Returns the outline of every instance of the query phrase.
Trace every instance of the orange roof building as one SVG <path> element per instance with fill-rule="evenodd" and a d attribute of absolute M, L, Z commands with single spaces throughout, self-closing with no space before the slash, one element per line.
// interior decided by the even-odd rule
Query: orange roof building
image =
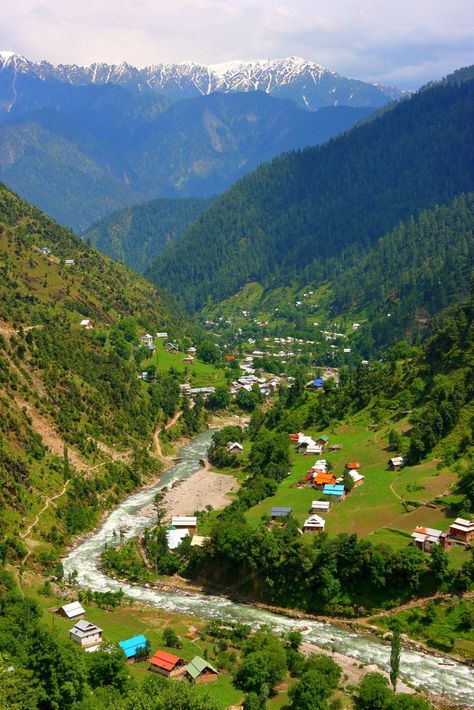
<path fill-rule="evenodd" d="M 318 471 L 315 476 L 313 480 L 314 485 L 323 486 L 327 484 L 331 485 L 335 484 L 336 480 L 335 476 L 331 472 L 327 473 L 326 472 Z"/>
<path fill-rule="evenodd" d="M 359 470 L 360 468 L 360 463 L 358 462 L 350 462 L 345 464 L 345 468 L 349 470 Z"/>
<path fill-rule="evenodd" d="M 181 658 L 165 651 L 159 650 L 149 660 L 150 665 L 149 669 L 162 675 L 169 677 L 176 675 L 181 672 L 185 665 L 185 661 Z"/>

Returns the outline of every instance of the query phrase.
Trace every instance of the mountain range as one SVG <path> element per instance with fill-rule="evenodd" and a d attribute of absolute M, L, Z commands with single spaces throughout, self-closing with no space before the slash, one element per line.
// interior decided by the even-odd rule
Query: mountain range
<path fill-rule="evenodd" d="M 379 91 L 377 101 L 362 97 L 363 91 L 374 92 L 374 87 L 360 83 L 359 92 L 352 89 L 336 98 L 331 88 L 324 100 L 328 105 L 311 112 L 296 105 L 297 99 L 283 98 L 287 90 L 300 90 L 289 80 L 302 74 L 279 71 L 284 91 L 280 92 L 275 79 L 270 92 L 258 90 L 256 80 L 247 85 L 235 83 L 230 91 L 194 92 L 158 92 L 159 84 L 151 82 L 146 91 L 115 68 L 90 70 L 33 63 L 5 52 L 0 62 L 0 178 L 19 194 L 67 226 L 80 231 L 119 208 L 158 197 L 207 197 L 222 192 L 261 163 L 289 150 L 322 143 L 366 117 L 376 106 L 389 100 L 390 95 Z"/>
<path fill-rule="evenodd" d="M 34 77 L 43 81 L 51 79 L 74 86 L 91 84 L 98 85 L 115 84 L 136 92 L 159 94 L 172 101 L 206 95 L 215 92 L 250 92 L 258 90 L 282 98 L 290 98 L 302 107 L 313 110 L 326 106 L 348 105 L 355 106 L 379 107 L 401 96 L 402 92 L 393 86 L 369 83 L 344 77 L 317 64 L 299 57 L 266 60 L 236 61 L 221 64 L 207 65 L 192 62 L 184 63 L 157 64 L 138 69 L 126 62 L 116 65 L 95 62 L 89 66 L 54 64 L 45 61 L 35 62 L 11 52 L 0 52 L 0 86 L 9 83 L 10 95 L 4 94 L 3 111 L 10 111 L 16 100 L 16 93 L 25 77 Z"/>

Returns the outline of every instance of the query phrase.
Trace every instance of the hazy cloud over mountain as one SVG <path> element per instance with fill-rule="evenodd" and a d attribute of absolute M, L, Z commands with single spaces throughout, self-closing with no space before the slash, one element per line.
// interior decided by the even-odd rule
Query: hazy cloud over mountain
<path fill-rule="evenodd" d="M 474 6 L 471 0 L 363 0 L 232 0 L 133 0 L 38 0 L 19 0 L 3 6 L 0 30 L 0 48 L 16 52 L 37 60 L 46 59 L 53 62 L 89 64 L 94 61 L 118 62 L 125 60 L 136 65 L 188 60 L 210 63 L 239 59 L 301 55 L 345 75 L 372 81 L 388 81 L 403 87 L 415 87 L 428 80 L 437 78 L 458 67 L 472 63 L 474 43 Z"/>

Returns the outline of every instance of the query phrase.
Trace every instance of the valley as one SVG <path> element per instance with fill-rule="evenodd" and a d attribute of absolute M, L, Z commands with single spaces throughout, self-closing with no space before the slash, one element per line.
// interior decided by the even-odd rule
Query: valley
<path fill-rule="evenodd" d="M 0 186 L 0 706 L 17 710 L 124 710 L 278 710 L 450 710 L 473 707 L 474 611 L 474 333 L 473 70 L 470 66 L 411 93 L 347 79 L 301 59 L 208 65 L 53 65 L 0 54 L 0 167 L 9 186 Z M 68 602 L 83 609 L 76 617 L 68 616 Z M 62 227 L 34 204 L 61 219 Z"/>

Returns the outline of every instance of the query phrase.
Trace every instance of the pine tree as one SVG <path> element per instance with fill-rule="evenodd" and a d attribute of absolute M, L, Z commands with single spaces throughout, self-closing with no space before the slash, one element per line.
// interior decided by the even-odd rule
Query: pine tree
<path fill-rule="evenodd" d="M 390 679 L 395 693 L 396 690 L 397 682 L 399 673 L 400 659 L 401 646 L 400 641 L 400 631 L 394 631 L 392 635 L 391 643 L 390 666 Z"/>

